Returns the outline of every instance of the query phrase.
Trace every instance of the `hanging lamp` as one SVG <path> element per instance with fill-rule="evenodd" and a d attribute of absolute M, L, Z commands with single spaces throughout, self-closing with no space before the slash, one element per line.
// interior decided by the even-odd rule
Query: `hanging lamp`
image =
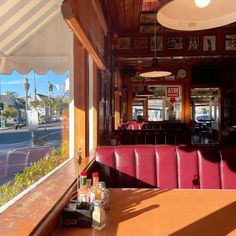
<path fill-rule="evenodd" d="M 227 0 L 225 1 L 221 0 L 166 0 L 161 2 L 157 12 L 157 21 L 162 25 L 168 28 L 176 30 L 193 31 L 198 30 L 202 30 L 214 28 L 226 25 L 232 23 L 236 21 L 236 15 L 235 0 Z"/>
<path fill-rule="evenodd" d="M 141 71 L 141 74 L 140 72 L 139 76 L 147 78 L 151 78 L 162 77 L 168 76 L 172 74 L 171 72 L 163 68 L 158 65 L 158 61 L 156 53 L 157 51 L 157 45 L 156 41 L 157 37 L 157 20 L 155 20 L 154 27 L 155 47 L 154 45 L 154 57 L 152 61 L 152 65 Z M 156 7 L 157 5 L 157 0 L 156 2 Z"/>
<path fill-rule="evenodd" d="M 146 69 L 142 71 L 139 75 L 142 77 L 151 78 L 159 77 L 163 77 L 168 76 L 172 74 L 170 71 L 165 70 L 165 69 L 160 67 L 158 64 L 158 60 L 156 56 L 156 54 L 152 61 L 152 65 Z"/>

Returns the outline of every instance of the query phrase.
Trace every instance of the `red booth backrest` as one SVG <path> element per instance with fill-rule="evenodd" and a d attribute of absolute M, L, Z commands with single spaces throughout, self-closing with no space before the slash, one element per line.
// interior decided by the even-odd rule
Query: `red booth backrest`
<path fill-rule="evenodd" d="M 155 145 L 121 145 L 119 146 L 101 146 L 96 149 L 95 164 L 98 171 L 100 171 L 102 177 L 110 187 L 148 187 L 171 188 L 191 188 L 216 189 L 220 188 L 227 189 L 236 189 L 236 147 L 199 146 L 195 146 Z"/>

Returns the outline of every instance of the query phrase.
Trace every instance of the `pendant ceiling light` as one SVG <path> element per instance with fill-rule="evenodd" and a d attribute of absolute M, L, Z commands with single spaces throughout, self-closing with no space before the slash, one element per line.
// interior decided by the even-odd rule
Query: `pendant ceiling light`
<path fill-rule="evenodd" d="M 154 43 L 155 41 L 154 48 L 154 57 L 152 61 L 152 65 L 143 70 L 142 71 L 139 75 L 139 76 L 147 78 L 151 78 L 162 77 L 168 76 L 172 74 L 171 72 L 163 68 L 158 65 L 158 61 L 156 53 L 157 51 L 157 20 L 155 20 L 154 27 Z M 156 7 L 157 5 L 157 0 L 156 2 Z"/>
<path fill-rule="evenodd" d="M 236 21 L 236 13 L 235 0 L 225 0 L 227 1 L 219 0 L 165 0 L 167 1 L 162 1 L 157 12 L 157 19 L 160 24 L 168 28 L 178 30 L 193 31 L 198 30 L 202 30 L 214 28 L 226 25 L 232 23 Z"/>
<path fill-rule="evenodd" d="M 200 8 L 202 8 L 206 7 L 210 4 L 211 0 L 194 0 L 196 6 Z"/>
<path fill-rule="evenodd" d="M 158 60 L 155 56 L 152 61 L 152 63 L 151 67 L 149 67 L 145 70 L 141 71 L 143 72 L 139 74 L 141 77 L 152 78 L 159 77 L 163 77 L 168 76 L 172 74 L 170 71 L 166 70 L 165 69 L 160 67 L 158 64 Z"/>

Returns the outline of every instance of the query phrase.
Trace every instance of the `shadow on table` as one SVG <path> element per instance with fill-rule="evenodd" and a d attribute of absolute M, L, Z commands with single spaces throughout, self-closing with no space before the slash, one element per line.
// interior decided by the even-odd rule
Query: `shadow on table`
<path fill-rule="evenodd" d="M 228 235 L 231 231 L 236 230 L 236 201 L 224 207 L 193 223 L 169 235 L 172 236 L 200 236 L 198 235 L 205 236 L 213 235 L 216 236 L 223 236 Z"/>
<path fill-rule="evenodd" d="M 114 189 L 111 193 L 111 202 L 112 210 L 108 216 L 108 223 L 107 227 L 111 226 L 109 230 L 109 232 L 113 234 L 111 235 L 116 235 L 116 233 L 119 223 L 125 221 L 142 214 L 160 207 L 161 206 L 157 204 L 153 204 L 146 206 L 148 207 L 142 207 L 138 209 L 136 209 L 136 205 L 137 207 L 141 202 L 151 198 L 155 196 L 166 192 L 171 190 L 163 189 L 164 190 L 152 189 L 145 188 L 147 189 Z M 118 196 L 119 198 L 116 197 Z"/>

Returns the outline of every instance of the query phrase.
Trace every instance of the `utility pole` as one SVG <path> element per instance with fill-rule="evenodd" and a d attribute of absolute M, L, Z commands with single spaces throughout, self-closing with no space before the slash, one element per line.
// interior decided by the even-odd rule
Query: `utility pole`
<path fill-rule="evenodd" d="M 35 70 L 34 72 L 34 100 L 36 100 L 36 91 L 37 93 L 36 86 L 36 81 Z"/>
<path fill-rule="evenodd" d="M 50 82 L 49 80 L 48 82 L 48 99 L 50 102 L 50 92 L 53 91 L 53 86 Z M 49 117 L 51 114 L 51 107 L 49 103 Z"/>
<path fill-rule="evenodd" d="M 28 106 L 28 92 L 30 85 L 28 81 L 28 79 L 26 75 L 23 80 L 23 84 L 25 92 L 25 108 L 27 114 Z"/>
<path fill-rule="evenodd" d="M 27 76 L 25 76 L 23 80 L 23 84 L 25 92 L 25 110 L 26 110 L 25 114 L 26 122 L 26 127 L 27 125 L 28 129 L 31 129 L 30 125 L 32 122 L 30 114 L 28 118 L 27 116 L 28 114 L 27 110 L 28 112 L 28 91 L 30 87 L 30 86 Z M 31 133 L 31 143 L 33 148 L 34 142 L 33 143 L 34 135 L 33 131 L 32 130 Z"/>

